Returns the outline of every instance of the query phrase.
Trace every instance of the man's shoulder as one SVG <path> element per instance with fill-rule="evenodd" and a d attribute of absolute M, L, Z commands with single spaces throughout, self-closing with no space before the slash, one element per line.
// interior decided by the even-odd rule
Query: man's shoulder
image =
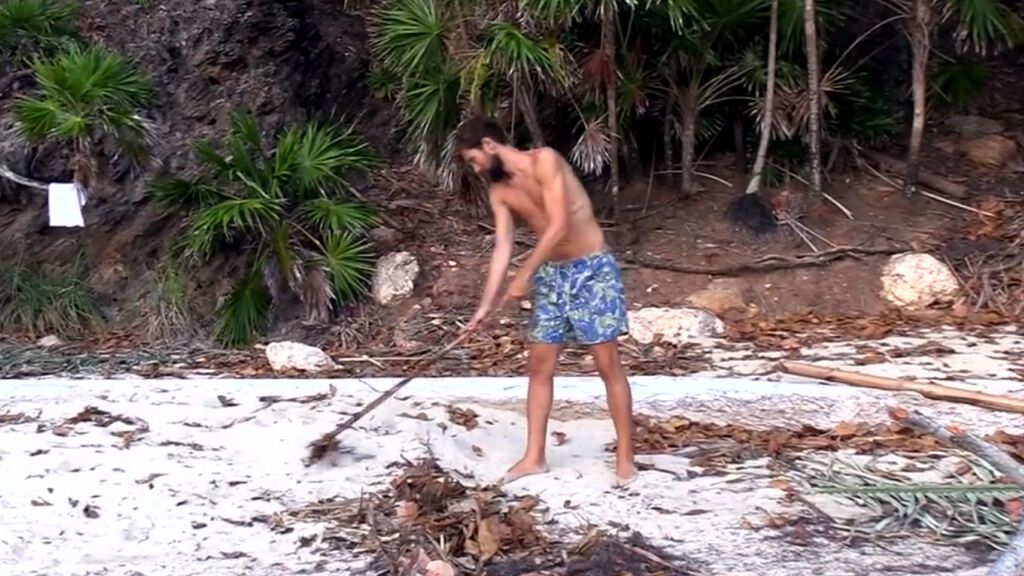
<path fill-rule="evenodd" d="M 534 149 L 534 166 L 559 166 L 564 159 L 560 152 L 549 146 L 546 146 Z"/>

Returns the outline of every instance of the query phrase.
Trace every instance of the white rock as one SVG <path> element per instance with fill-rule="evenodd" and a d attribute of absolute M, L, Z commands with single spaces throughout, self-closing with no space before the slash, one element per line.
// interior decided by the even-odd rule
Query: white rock
<path fill-rule="evenodd" d="M 630 336 L 639 343 L 646 344 L 654 342 L 657 336 L 661 336 L 662 341 L 678 345 L 695 338 L 708 338 L 723 335 L 726 325 L 715 315 L 705 310 L 693 308 L 644 308 L 628 314 Z"/>
<path fill-rule="evenodd" d="M 266 357 L 271 366 L 275 371 L 290 370 L 300 370 L 310 372 L 317 372 L 334 368 L 335 364 L 327 354 L 318 348 L 300 343 L 287 342 L 275 342 L 268 345 L 266 349 Z"/>
<path fill-rule="evenodd" d="M 62 345 L 63 341 L 59 337 L 52 335 L 48 335 L 36 341 L 38 346 L 46 348 L 50 348 Z"/>
<path fill-rule="evenodd" d="M 409 296 L 414 290 L 414 282 L 420 270 L 419 265 L 415 257 L 407 251 L 391 253 L 378 260 L 373 279 L 373 294 L 376 301 L 381 304 L 388 304 L 395 300 Z"/>
<path fill-rule="evenodd" d="M 922 253 L 905 253 L 891 257 L 882 272 L 882 297 L 896 306 L 905 309 L 922 309 L 936 303 L 947 303 L 953 301 L 960 292 L 960 286 L 956 277 L 945 264 L 933 256 Z"/>

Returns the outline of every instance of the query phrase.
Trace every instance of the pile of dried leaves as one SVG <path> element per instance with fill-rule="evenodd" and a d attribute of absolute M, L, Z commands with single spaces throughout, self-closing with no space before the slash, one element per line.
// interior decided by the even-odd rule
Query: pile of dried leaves
<path fill-rule="evenodd" d="M 730 464 L 763 457 L 786 458 L 812 451 L 834 452 L 841 450 L 851 450 L 857 453 L 913 453 L 924 454 L 944 450 L 943 445 L 932 436 L 923 435 L 899 424 L 891 423 L 872 426 L 854 423 L 841 423 L 831 430 L 824 430 L 808 426 L 793 430 L 775 429 L 756 430 L 740 426 L 700 423 L 677 417 L 659 420 L 641 416 L 635 418 L 635 447 L 638 454 L 658 454 L 686 452 L 695 466 L 716 470 Z M 999 446 L 1024 463 L 1024 436 L 998 431 L 985 438 Z M 610 452 L 615 450 L 613 443 L 605 448 Z"/>
<path fill-rule="evenodd" d="M 626 541 L 618 540 L 600 531 L 592 531 L 575 547 L 566 547 L 552 541 L 540 530 L 544 510 L 536 497 L 513 498 L 494 487 L 467 487 L 443 471 L 432 459 L 414 464 L 408 462 L 386 492 L 356 499 L 322 501 L 288 511 L 269 520 L 271 527 L 278 531 L 290 531 L 295 522 L 321 522 L 330 525 L 319 541 L 326 549 L 352 550 L 372 554 L 371 573 L 411 576 L 454 576 L 460 574 L 503 576 L 586 574 L 596 576 L 618 576 L 622 574 L 664 576 L 689 574 L 635 535 Z"/>

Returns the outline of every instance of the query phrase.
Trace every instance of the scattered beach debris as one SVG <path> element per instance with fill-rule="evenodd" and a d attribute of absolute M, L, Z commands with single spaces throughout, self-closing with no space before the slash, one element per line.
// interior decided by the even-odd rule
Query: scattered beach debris
<path fill-rule="evenodd" d="M 126 448 L 150 430 L 149 424 L 141 418 L 112 413 L 94 406 L 87 406 L 77 414 L 65 420 L 51 429 L 52 433 L 57 436 L 66 437 L 72 434 L 77 424 L 86 423 L 91 423 L 98 427 L 105 428 L 110 427 L 116 423 L 120 423 L 135 428 L 128 430 L 115 430 L 110 433 L 122 439 L 122 447 Z M 41 430 L 46 429 L 41 424 Z"/>
<path fill-rule="evenodd" d="M 468 487 L 440 468 L 435 461 L 428 459 L 415 463 L 407 463 L 385 492 L 344 500 L 325 500 L 291 510 L 268 519 L 271 529 L 284 532 L 292 530 L 296 523 L 314 522 L 328 525 L 318 542 L 326 550 L 337 548 L 362 551 L 372 555 L 371 568 L 379 573 L 413 575 L 442 575 L 485 574 L 493 576 L 586 574 L 597 576 L 617 576 L 624 574 L 659 576 L 696 574 L 686 564 L 656 549 L 635 533 L 622 538 L 595 528 L 590 529 L 577 544 L 570 545 L 557 541 L 542 530 L 546 509 L 536 496 L 513 497 L 492 486 Z"/>

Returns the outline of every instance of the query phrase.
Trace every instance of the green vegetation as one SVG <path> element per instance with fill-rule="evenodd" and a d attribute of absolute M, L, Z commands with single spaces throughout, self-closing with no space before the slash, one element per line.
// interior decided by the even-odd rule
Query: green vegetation
<path fill-rule="evenodd" d="M 396 99 L 406 121 L 408 141 L 424 169 L 441 169 L 442 182 L 453 187 L 448 136 L 466 114 L 499 112 L 523 125 L 536 146 L 574 129 L 571 159 L 580 170 L 591 174 L 612 167 L 611 179 L 616 180 L 618 163 L 639 163 L 638 138 L 660 142 L 658 149 L 646 151 L 652 162 L 659 151 L 663 168 L 681 174 L 680 187 L 684 195 L 697 191 L 693 167 L 701 152 L 696 146 L 713 141 L 739 124 L 756 133 L 764 104 L 770 0 L 521 0 L 517 2 L 450 0 L 390 0 L 367 4 L 373 36 L 373 86 L 376 93 Z M 933 95 L 961 109 L 977 96 L 985 76 L 971 55 L 1019 42 L 1024 28 L 1019 17 L 998 0 L 951 0 L 926 8 L 923 16 L 914 11 L 922 3 L 915 0 L 894 0 L 871 5 L 874 21 L 865 21 L 863 4 L 844 0 L 821 0 L 813 8 L 819 43 L 809 54 L 821 60 L 820 85 L 809 89 L 802 0 L 779 0 L 779 56 L 772 139 L 809 141 L 811 125 L 819 124 L 828 152 L 840 142 L 879 143 L 898 134 L 900 101 L 916 81 L 909 68 L 923 66 L 931 71 Z M 904 42 L 903 24 L 911 31 L 923 17 L 931 50 L 943 39 L 959 51 L 930 67 L 914 43 Z M 916 62 L 899 76 L 902 85 L 878 86 L 876 72 L 890 64 L 893 50 Z M 812 116 L 815 91 L 820 122 Z M 790 163 L 773 155 L 768 164 Z M 746 134 L 736 147 L 741 148 L 751 139 Z M 566 125 L 564 118 L 576 118 L 575 127 Z M 810 162 L 806 153 L 799 168 Z"/>
<path fill-rule="evenodd" d="M 26 65 L 34 58 L 46 54 L 51 54 L 73 45 L 74 31 L 73 23 L 75 14 L 74 4 L 52 0 L 3 0 L 0 4 L 0 76 Z"/>
<path fill-rule="evenodd" d="M 100 46 L 80 47 L 72 46 L 54 57 L 34 60 L 32 67 L 39 89 L 36 94 L 20 98 L 15 109 L 20 132 L 31 141 L 53 140 L 72 147 L 75 181 L 89 188 L 95 180 L 97 149 L 102 138 L 110 137 L 126 157 L 137 163 L 145 160 L 151 137 L 149 124 L 138 114 L 138 110 L 150 104 L 153 93 L 145 74 L 127 59 Z"/>
<path fill-rule="evenodd" d="M 183 256 L 196 263 L 204 263 L 220 252 L 244 258 L 247 271 L 218 308 L 215 337 L 226 346 L 245 345 L 268 326 L 273 304 L 289 290 L 299 295 L 312 319 L 326 320 L 337 304 L 351 301 L 366 292 L 373 267 L 369 248 L 362 233 L 377 220 L 369 206 L 348 199 L 349 177 L 378 165 L 378 159 L 352 129 L 316 123 L 289 129 L 279 136 L 271 150 L 265 149 L 256 118 L 247 114 L 236 114 L 222 155 L 209 142 L 197 141 L 194 148 L 204 167 L 200 174 L 190 178 L 166 177 L 156 180 L 150 194 L 168 209 L 188 214 L 185 233 L 179 246 Z"/>
<path fill-rule="evenodd" d="M 96 298 L 87 286 L 80 261 L 68 269 L 44 271 L 26 261 L 23 255 L 19 255 L 11 264 L 0 268 L 0 330 L 25 332 L 34 337 L 51 334 L 63 337 L 72 336 L 100 326 L 102 322 Z"/>

